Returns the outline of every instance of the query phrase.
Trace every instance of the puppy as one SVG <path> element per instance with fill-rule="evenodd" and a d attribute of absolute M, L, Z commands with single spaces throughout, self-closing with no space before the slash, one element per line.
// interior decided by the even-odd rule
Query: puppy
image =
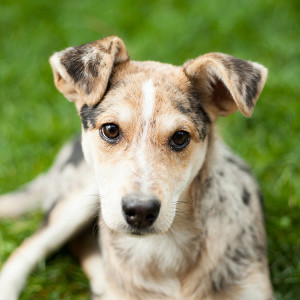
<path fill-rule="evenodd" d="M 247 165 L 230 151 L 216 134 L 214 123 L 219 116 L 225 116 L 238 110 L 249 118 L 267 77 L 267 70 L 260 64 L 242 60 L 220 53 L 210 53 L 188 61 L 180 67 L 151 61 L 139 62 L 130 60 L 123 41 L 117 37 L 110 37 L 55 53 L 50 59 L 56 87 L 68 99 L 74 103 L 82 122 L 82 137 L 64 146 L 51 170 L 17 192 L 0 197 L 0 217 L 20 214 L 41 204 L 46 212 L 44 223 L 40 230 L 22 244 L 11 256 L 2 268 L 0 278 L 0 300 L 16 300 L 29 274 L 40 259 L 57 250 L 62 245 L 69 241 L 90 281 L 93 298 L 109 300 L 218 300 L 269 300 L 273 298 L 267 262 L 265 233 L 260 190 Z M 95 222 L 100 229 L 92 235 Z"/>

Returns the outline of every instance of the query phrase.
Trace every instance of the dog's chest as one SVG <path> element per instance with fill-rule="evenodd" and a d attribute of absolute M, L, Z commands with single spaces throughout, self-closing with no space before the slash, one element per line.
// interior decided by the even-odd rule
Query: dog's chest
<path fill-rule="evenodd" d="M 180 279 L 180 274 L 185 267 L 190 265 L 197 255 L 195 247 L 189 247 L 191 238 L 190 233 L 184 232 L 176 235 L 176 238 L 167 235 L 139 238 L 127 236 L 118 237 L 111 240 L 109 246 L 103 249 L 104 260 L 107 278 L 110 288 L 123 296 L 119 299 L 127 299 L 124 295 L 128 295 L 128 299 L 158 299 L 164 300 L 171 299 L 182 299 L 182 283 Z"/>

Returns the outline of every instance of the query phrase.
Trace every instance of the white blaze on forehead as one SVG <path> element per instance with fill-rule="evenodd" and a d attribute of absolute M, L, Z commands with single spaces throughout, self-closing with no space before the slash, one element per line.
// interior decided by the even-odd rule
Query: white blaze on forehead
<path fill-rule="evenodd" d="M 147 161 L 147 157 L 149 157 L 147 154 L 147 146 L 146 148 L 147 140 L 147 134 L 150 120 L 153 115 L 155 100 L 155 89 L 151 78 L 143 83 L 142 88 L 143 95 L 142 104 L 142 116 L 144 125 L 142 137 L 138 147 L 137 159 L 138 157 L 139 166 L 141 169 L 140 180 L 142 188 L 141 192 L 148 193 L 148 187 L 151 183 L 150 184 L 149 171 L 149 161 Z"/>
<path fill-rule="evenodd" d="M 142 110 L 143 118 L 146 123 L 146 126 L 153 113 L 154 104 L 155 96 L 155 90 L 152 79 L 150 79 L 145 82 L 144 82 L 142 87 L 143 95 L 143 103 Z"/>

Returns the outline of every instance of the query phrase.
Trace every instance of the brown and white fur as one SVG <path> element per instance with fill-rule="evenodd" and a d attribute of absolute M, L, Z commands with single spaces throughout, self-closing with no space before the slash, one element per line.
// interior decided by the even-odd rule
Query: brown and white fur
<path fill-rule="evenodd" d="M 50 60 L 54 75 L 55 85 L 69 100 L 74 102 L 82 121 L 82 145 L 85 161 L 82 156 L 79 139 L 66 145 L 62 150 L 50 171 L 17 192 L 0 197 L 0 216 L 13 216 L 35 207 L 41 202 L 47 214 L 43 225 L 40 230 L 22 244 L 11 256 L 2 268 L 0 275 L 0 300 L 17 300 L 29 274 L 40 259 L 55 251 L 69 240 L 90 281 L 93 298 L 109 300 L 201 300 L 225 299 L 262 300 L 274 299 L 270 282 L 266 252 L 266 242 L 260 190 L 248 167 L 224 145 L 215 132 L 214 123 L 218 116 L 224 116 L 239 110 L 247 117 L 251 116 L 255 104 L 267 77 L 267 70 L 260 64 L 242 60 L 220 53 L 211 53 L 186 62 L 182 67 L 150 61 L 140 62 L 130 60 L 123 42 L 117 37 L 110 37 L 81 46 L 69 48 L 53 55 Z M 113 124 L 118 131 L 117 138 L 107 139 L 105 131 L 107 124 Z M 155 216 L 149 215 L 146 206 L 154 201 L 159 211 Z M 178 133 L 186 136 L 184 147 L 177 149 Z M 134 212 L 134 217 L 127 214 L 124 205 L 128 198 Z M 93 235 L 91 229 L 96 222 L 99 226 L 99 233 Z M 143 215 L 146 211 L 151 220 L 145 225 Z M 130 218 L 137 218 L 138 222 L 129 222 Z"/>

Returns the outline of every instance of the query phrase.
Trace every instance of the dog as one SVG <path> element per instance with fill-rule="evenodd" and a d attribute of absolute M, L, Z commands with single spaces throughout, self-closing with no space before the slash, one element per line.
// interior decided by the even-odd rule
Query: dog
<path fill-rule="evenodd" d="M 40 205 L 46 212 L 42 227 L 15 251 L 3 266 L 0 277 L 0 300 L 17 299 L 30 273 L 40 260 L 68 243 L 90 281 L 92 298 L 110 300 L 218 300 L 269 300 L 274 298 L 269 276 L 261 192 L 247 165 L 230 150 L 216 133 L 215 122 L 219 116 L 225 116 L 239 110 L 245 117 L 250 117 L 267 77 L 267 69 L 259 64 L 220 53 L 210 53 L 188 61 L 179 66 L 150 61 L 139 62 L 130 60 L 123 41 L 117 37 L 108 37 L 88 44 L 69 48 L 54 54 L 50 59 L 56 88 L 75 105 L 82 122 L 82 136 L 63 147 L 51 169 L 18 191 L 0 197 L 0 217 L 17 216 Z"/>

